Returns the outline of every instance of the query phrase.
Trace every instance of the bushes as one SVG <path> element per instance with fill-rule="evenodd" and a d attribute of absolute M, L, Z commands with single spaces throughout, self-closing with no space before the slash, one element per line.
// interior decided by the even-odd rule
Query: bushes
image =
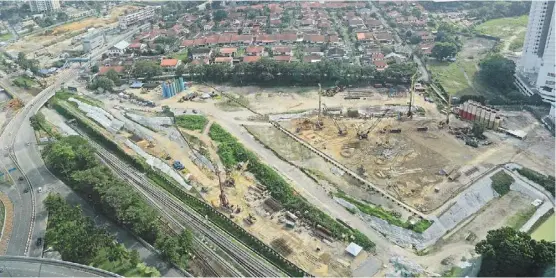
<path fill-rule="evenodd" d="M 72 207 L 65 202 L 60 195 L 49 195 L 45 201 L 45 205 L 49 215 L 46 236 L 46 244 L 52 247 L 61 254 L 63 260 L 98 267 L 125 276 L 139 276 L 143 277 L 160 276 L 157 270 L 140 263 L 139 255 L 137 251 L 129 251 L 122 245 L 115 243 L 114 237 L 108 234 L 106 230 L 95 227 L 94 222 L 89 218 L 82 215 L 80 207 Z"/>
<path fill-rule="evenodd" d="M 510 190 L 510 186 L 515 180 L 508 174 L 502 170 L 491 176 L 492 183 L 492 187 L 498 194 L 502 196 L 509 192 Z"/>
<path fill-rule="evenodd" d="M 218 153 L 224 165 L 230 168 L 235 166 L 238 162 L 249 161 L 248 167 L 248 171 L 252 173 L 261 184 L 265 185 L 267 189 L 271 192 L 272 197 L 276 199 L 288 210 L 301 212 L 304 218 L 315 226 L 320 225 L 329 230 L 335 238 L 342 240 L 344 235 L 353 236 L 353 241 L 368 250 L 373 249 L 375 244 L 364 235 L 358 231 L 353 232 L 310 204 L 307 200 L 297 194 L 293 189 L 280 175 L 267 165 L 262 163 L 255 154 L 247 150 L 230 134 L 217 124 L 213 124 L 210 129 L 209 135 L 212 140 L 220 143 L 218 147 Z"/>
<path fill-rule="evenodd" d="M 179 116 L 175 117 L 176 124 L 180 127 L 190 130 L 203 130 L 206 125 L 208 121 L 206 117 L 205 116 L 197 115 L 183 115 Z"/>
<path fill-rule="evenodd" d="M 535 171 L 531 169 L 523 167 L 524 168 L 518 169 L 517 168 L 517 172 L 528 179 L 540 185 L 548 191 L 554 196 L 555 194 L 555 185 L 556 181 L 554 176 L 546 176 Z"/>
<path fill-rule="evenodd" d="M 387 211 L 380 207 L 372 207 L 366 204 L 356 200 L 348 196 L 344 192 L 340 192 L 336 194 L 336 196 L 345 200 L 354 205 L 362 212 L 371 216 L 374 216 L 387 221 L 390 224 L 398 226 L 403 228 L 410 229 L 416 232 L 421 233 L 425 230 L 432 225 L 432 221 L 427 220 L 423 219 L 419 221 L 414 225 L 407 221 L 403 221 L 399 216 L 393 215 L 391 211 Z"/>

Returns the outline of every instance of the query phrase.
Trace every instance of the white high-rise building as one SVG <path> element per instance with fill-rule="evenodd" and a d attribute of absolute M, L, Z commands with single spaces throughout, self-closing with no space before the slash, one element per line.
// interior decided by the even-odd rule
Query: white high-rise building
<path fill-rule="evenodd" d="M 542 97 L 544 101 L 554 103 L 556 100 L 555 96 L 556 66 L 555 67 L 556 51 L 555 4 L 555 0 L 543 1 L 532 1 L 527 30 L 523 50 L 523 54 L 516 68 L 516 85 L 522 93 L 529 95 L 538 94 Z"/>
<path fill-rule="evenodd" d="M 41 12 L 59 10 L 60 8 L 60 0 L 33 0 L 29 1 L 30 8 L 32 12 Z"/>

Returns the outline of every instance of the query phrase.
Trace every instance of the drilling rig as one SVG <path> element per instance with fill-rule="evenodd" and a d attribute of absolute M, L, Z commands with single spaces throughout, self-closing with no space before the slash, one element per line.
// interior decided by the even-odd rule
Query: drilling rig
<path fill-rule="evenodd" d="M 220 176 L 220 171 L 217 165 L 215 165 L 215 174 L 217 175 L 219 183 L 220 191 L 219 200 L 220 198 L 220 204 L 221 208 L 229 208 L 229 202 L 224 190 L 224 184 L 222 181 L 221 174 Z"/>
<path fill-rule="evenodd" d="M 410 96 L 407 117 L 411 119 L 413 116 L 412 108 L 414 95 L 414 90 L 415 80 L 418 73 L 418 68 L 411 78 Z"/>
<path fill-rule="evenodd" d="M 368 139 L 368 134 L 379 124 L 389 111 L 391 109 L 386 109 L 382 115 L 366 129 L 361 129 L 361 125 L 357 127 L 357 136 L 359 140 Z"/>
<path fill-rule="evenodd" d="M 343 136 L 347 135 L 348 131 L 347 132 L 347 128 L 344 123 L 343 127 L 342 125 L 341 127 L 336 120 L 336 119 L 332 118 L 334 119 L 332 119 L 334 123 L 338 130 L 338 134 L 339 136 Z"/>
<path fill-rule="evenodd" d="M 319 88 L 318 95 L 319 99 L 318 100 L 319 105 L 318 106 L 318 118 L 315 124 L 315 129 L 318 130 L 322 130 L 324 123 L 323 125 L 322 116 L 322 101 L 321 103 L 322 91 L 321 85 L 322 84 L 318 83 Z"/>

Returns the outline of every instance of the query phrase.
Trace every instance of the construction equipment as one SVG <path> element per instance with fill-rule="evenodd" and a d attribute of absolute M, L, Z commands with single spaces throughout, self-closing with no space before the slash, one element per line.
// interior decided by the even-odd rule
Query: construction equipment
<path fill-rule="evenodd" d="M 244 218 L 244 222 L 245 220 L 249 225 L 253 225 L 255 222 L 256 224 L 257 218 L 250 214 L 249 213 L 248 217 Z"/>
<path fill-rule="evenodd" d="M 338 130 L 338 134 L 339 136 L 343 136 L 347 135 L 348 131 L 347 133 L 347 126 L 343 125 L 343 127 L 340 126 L 336 120 L 336 119 L 332 118 L 334 119 L 332 119 L 334 123 Z"/>
<path fill-rule="evenodd" d="M 418 73 L 418 70 L 416 70 L 416 71 L 412 77 L 411 78 L 410 96 L 407 117 L 411 119 L 413 116 L 412 108 L 414 95 L 415 87 L 414 89 L 415 83 L 415 79 Z"/>
<path fill-rule="evenodd" d="M 221 208 L 229 208 L 230 205 L 227 197 L 224 190 L 224 184 L 222 181 L 219 168 L 216 164 L 215 166 L 215 173 L 218 178 L 220 190 L 220 196 L 219 194 L 220 204 Z"/>
<path fill-rule="evenodd" d="M 319 88 L 318 95 L 319 96 L 318 103 L 319 103 L 318 108 L 318 118 L 316 123 L 315 124 L 315 129 L 318 130 L 322 130 L 322 129 L 324 125 L 322 119 L 322 103 L 321 99 L 322 95 L 322 90 L 321 85 L 322 84 L 318 83 Z"/>
<path fill-rule="evenodd" d="M 391 109 L 386 109 L 384 113 L 375 121 L 366 129 L 360 129 L 361 125 L 357 127 L 357 136 L 359 140 L 368 139 L 368 134 L 379 124 L 389 111 Z"/>

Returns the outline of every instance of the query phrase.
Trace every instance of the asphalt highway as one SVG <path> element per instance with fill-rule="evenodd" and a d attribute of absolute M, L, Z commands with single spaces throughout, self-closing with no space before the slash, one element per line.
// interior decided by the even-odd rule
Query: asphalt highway
<path fill-rule="evenodd" d="M 35 244 L 37 238 L 45 236 L 47 215 L 42 202 L 46 196 L 48 191 L 55 190 L 57 186 L 65 186 L 47 170 L 41 158 L 35 142 L 34 133 L 29 123 L 29 118 L 37 112 L 56 91 L 63 84 L 77 78 L 81 67 L 76 64 L 59 72 L 55 83 L 51 85 L 25 104 L 25 106 L 8 124 L 0 137 L 0 146 L 2 153 L 0 159 L 5 169 L 20 168 L 11 172 L 11 177 L 16 181 L 15 185 L 6 190 L 14 206 L 14 225 L 7 250 L 7 254 L 38 257 L 42 256 L 42 247 Z M 136 28 L 112 39 L 112 41 L 90 55 L 91 60 L 97 58 L 115 43 L 128 38 L 140 28 Z M 25 177 L 24 181 L 16 180 L 21 176 Z M 43 189 L 43 193 L 38 193 L 39 186 Z M 24 193 L 25 188 L 30 188 L 29 193 Z M 87 62 L 84 66 L 88 66 Z M 17 163 L 19 167 L 15 167 Z M 20 169 L 24 174 L 20 173 Z"/>

